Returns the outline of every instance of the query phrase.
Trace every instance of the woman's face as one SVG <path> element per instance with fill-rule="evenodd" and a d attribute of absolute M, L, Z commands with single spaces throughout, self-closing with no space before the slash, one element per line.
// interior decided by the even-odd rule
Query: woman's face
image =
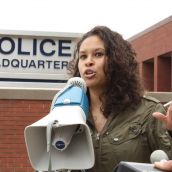
<path fill-rule="evenodd" d="M 78 67 L 80 74 L 80 75 L 85 81 L 87 85 L 90 89 L 93 88 L 100 88 L 105 87 L 106 79 L 105 72 L 104 74 L 104 69 L 106 58 L 106 56 L 104 44 L 103 42 L 98 36 L 94 35 L 95 36 L 91 36 L 85 39 L 82 43 L 79 50 L 79 58 Z"/>

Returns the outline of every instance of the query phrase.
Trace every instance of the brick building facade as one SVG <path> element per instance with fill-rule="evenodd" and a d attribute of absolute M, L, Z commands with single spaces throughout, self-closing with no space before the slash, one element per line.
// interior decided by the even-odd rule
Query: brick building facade
<path fill-rule="evenodd" d="M 166 19 L 138 34 L 129 39 L 137 54 L 138 61 L 140 65 L 140 73 L 145 85 L 145 88 L 149 91 L 168 92 L 172 91 L 172 16 L 171 16 Z"/>
<path fill-rule="evenodd" d="M 40 100 L 8 99 L 0 99 L 0 172 L 34 172 L 34 171 L 31 166 L 29 161 L 26 149 L 24 137 L 24 130 L 26 126 L 36 121 L 44 116 L 48 113 L 51 101 L 47 100 Z"/>

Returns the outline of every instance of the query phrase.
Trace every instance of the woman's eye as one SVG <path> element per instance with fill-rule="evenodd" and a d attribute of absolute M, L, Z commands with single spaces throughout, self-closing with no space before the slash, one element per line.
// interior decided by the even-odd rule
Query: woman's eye
<path fill-rule="evenodd" d="M 95 55 L 96 57 L 100 57 L 104 56 L 104 53 L 100 52 L 96 52 Z"/>
<path fill-rule="evenodd" d="M 85 59 L 86 57 L 86 55 L 81 55 L 80 54 L 79 59 Z"/>

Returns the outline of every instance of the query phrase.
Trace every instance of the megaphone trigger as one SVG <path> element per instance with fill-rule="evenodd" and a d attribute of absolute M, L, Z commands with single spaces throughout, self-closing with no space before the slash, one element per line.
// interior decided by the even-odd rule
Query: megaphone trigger
<path fill-rule="evenodd" d="M 54 121 L 50 121 L 47 126 L 46 131 L 47 145 L 47 152 L 50 152 L 51 142 L 52 130 L 53 126 L 57 124 L 59 122 L 56 120 L 52 120 Z"/>

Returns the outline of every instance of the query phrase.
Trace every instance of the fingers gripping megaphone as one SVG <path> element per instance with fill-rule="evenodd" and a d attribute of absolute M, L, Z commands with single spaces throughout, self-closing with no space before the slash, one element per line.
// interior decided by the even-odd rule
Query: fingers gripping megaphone
<path fill-rule="evenodd" d="M 35 170 L 46 171 L 50 169 L 54 170 L 67 169 L 87 169 L 91 168 L 94 164 L 94 153 L 92 141 L 90 132 L 89 128 L 86 123 L 86 120 L 88 116 L 89 107 L 88 100 L 86 94 L 86 85 L 83 79 L 77 77 L 69 79 L 68 83 L 62 90 L 58 92 L 53 100 L 50 113 L 38 121 L 26 127 L 24 133 L 27 150 L 30 161 L 32 166 Z"/>

